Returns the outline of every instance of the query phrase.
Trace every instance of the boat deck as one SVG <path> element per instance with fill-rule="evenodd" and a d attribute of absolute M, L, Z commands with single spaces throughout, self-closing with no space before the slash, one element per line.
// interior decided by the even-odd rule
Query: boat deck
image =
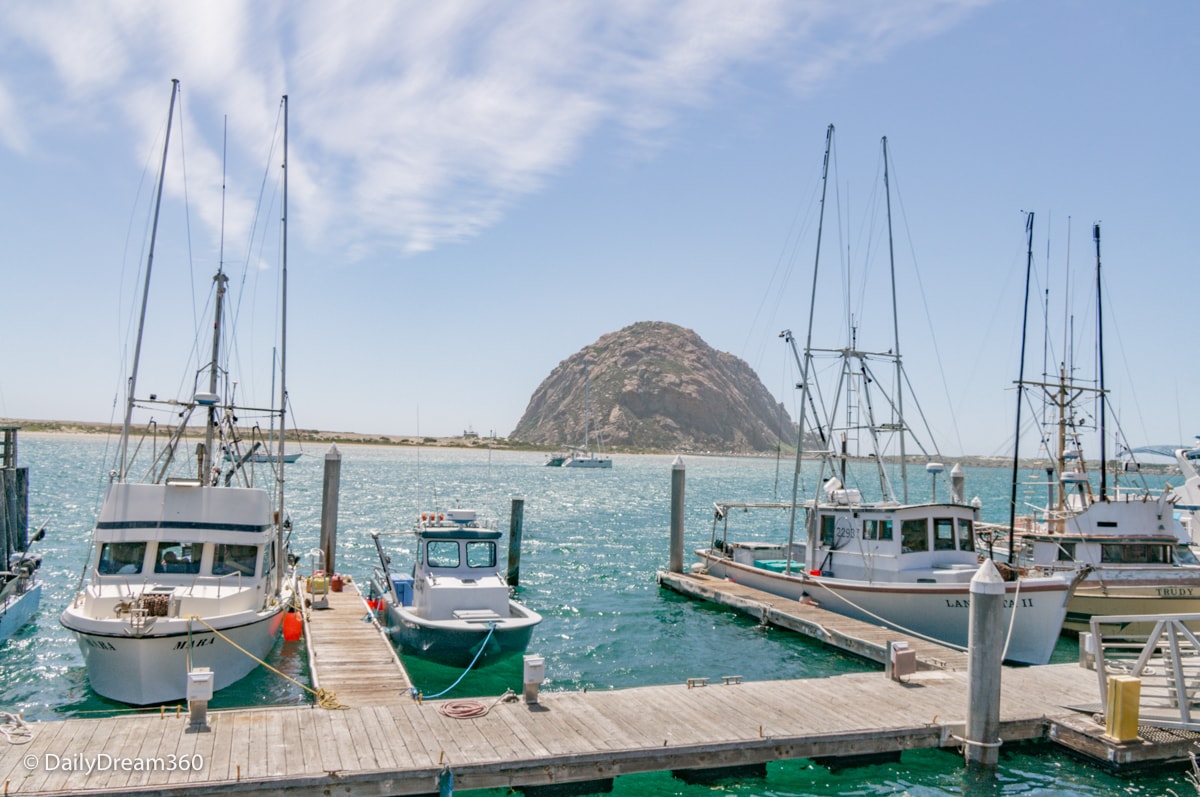
<path fill-rule="evenodd" d="M 709 575 L 660 571 L 657 576 L 659 584 L 686 596 L 728 606 L 768 624 L 788 629 L 881 664 L 886 662 L 888 641 L 904 641 L 916 652 L 918 668 L 966 672 L 968 658 L 965 652 L 878 625 L 846 617 L 814 605 L 775 595 Z"/>
<path fill-rule="evenodd" d="M 369 610 L 355 583 L 348 580 L 341 591 L 331 591 L 326 595 L 328 607 L 306 609 L 304 630 L 314 688 L 332 692 L 340 703 L 346 705 L 392 705 L 410 701 L 409 692 L 411 681 L 401 661 L 386 634 L 369 616 Z M 313 594 L 305 592 L 305 598 L 313 599 Z"/>

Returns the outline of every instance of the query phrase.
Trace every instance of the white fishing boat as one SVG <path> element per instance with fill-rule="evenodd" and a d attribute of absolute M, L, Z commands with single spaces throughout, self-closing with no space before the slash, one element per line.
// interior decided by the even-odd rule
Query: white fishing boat
<path fill-rule="evenodd" d="M 1019 449 L 1014 452 L 1013 487 L 1009 523 L 980 525 L 981 546 L 997 559 L 1022 567 L 1036 567 L 1045 571 L 1087 572 L 1072 594 L 1065 620 L 1067 631 L 1088 632 L 1092 616 L 1200 613 L 1200 562 L 1192 551 L 1189 533 L 1177 515 L 1182 494 L 1169 490 L 1153 490 L 1146 485 L 1133 458 L 1108 471 L 1106 393 L 1103 376 L 1102 313 L 1100 298 L 1100 228 L 1095 224 L 1098 376 L 1095 382 L 1074 377 L 1077 369 L 1067 362 L 1060 363 L 1055 379 L 1026 379 L 1023 372 L 1019 378 L 1017 429 L 1021 428 L 1022 395 L 1026 390 L 1040 395 L 1046 411 L 1034 419 L 1039 431 L 1046 456 L 1045 480 L 1018 483 Z M 1085 432 L 1097 431 L 1100 453 L 1097 471 L 1090 473 L 1083 442 Z M 1037 504 L 1018 495 L 1019 488 L 1044 496 Z M 1032 213 L 1027 220 L 1030 263 L 1032 259 Z M 1018 505 L 1032 506 L 1032 513 L 1017 515 Z M 1093 400 L 1099 409 L 1094 413 L 1085 404 Z M 1185 455 L 1178 459 L 1182 466 L 1190 466 Z M 1135 452 L 1125 447 L 1131 459 Z"/>
<path fill-rule="evenodd" d="M 381 616 L 393 640 L 405 650 L 446 663 L 473 664 L 524 652 L 542 616 L 511 598 L 511 590 L 499 565 L 497 546 L 502 533 L 471 509 L 455 509 L 422 513 L 414 529 L 415 549 L 412 568 L 407 573 L 393 573 L 390 554 L 386 553 L 377 533 L 374 537 L 380 561 L 372 580 L 368 599 L 377 601 Z"/>
<path fill-rule="evenodd" d="M 612 467 L 611 457 L 603 456 L 594 451 L 591 446 L 590 423 L 590 380 L 586 359 L 584 363 L 585 385 L 585 423 L 584 442 L 583 446 L 567 446 L 567 455 L 560 460 L 560 466 L 566 468 L 590 468 L 607 469 Z"/>
<path fill-rule="evenodd" d="M 807 342 L 802 357 L 789 330 L 780 334 L 791 347 L 801 374 L 798 450 L 791 502 L 784 505 L 788 519 L 780 539 L 729 540 L 727 524 L 719 535 L 717 521 L 727 523 L 732 507 L 752 508 L 746 504 L 718 503 L 710 546 L 698 550 L 696 569 L 771 593 L 818 604 L 821 608 L 961 648 L 968 642 L 970 581 L 981 565 L 974 528 L 979 519 L 979 503 L 966 503 L 960 487 L 948 501 L 936 500 L 936 477 L 944 467 L 932 458 L 926 465 L 935 482 L 931 500 L 909 500 L 907 438 L 915 437 L 902 412 L 916 397 L 907 394 L 908 381 L 902 369 L 897 322 L 892 348 L 879 353 L 860 349 L 854 324 L 849 325 L 850 340 L 839 348 L 819 349 L 811 344 L 817 306 L 820 221 Z M 1065 574 L 1039 575 L 1002 568 L 1006 576 L 1005 622 L 1010 629 L 1004 658 L 1017 663 L 1040 664 L 1048 662 L 1060 633 L 1073 580 Z M 804 454 L 819 457 L 816 494 L 809 500 L 798 500 Z M 861 441 L 865 450 L 853 466 L 846 441 Z M 827 177 L 833 126 L 827 132 L 825 167 Z M 883 140 L 884 181 L 887 186 L 887 139 Z M 826 407 L 824 419 L 808 418 L 819 406 Z M 830 374 L 832 384 L 820 385 L 820 374 Z M 817 359 L 833 360 L 829 367 L 817 368 Z M 865 499 L 868 490 L 879 495 Z"/>
<path fill-rule="evenodd" d="M 213 282 L 212 359 L 195 371 L 192 392 L 178 399 L 139 396 L 137 380 L 150 286 L 154 237 L 164 181 L 160 173 L 137 339 L 126 389 L 125 415 L 115 461 L 93 533 L 93 544 L 75 597 L 61 615 L 60 622 L 77 638 L 93 691 L 112 700 L 141 706 L 185 699 L 191 672 L 220 690 L 250 673 L 275 645 L 292 593 L 286 537 L 291 527 L 284 506 L 282 462 L 260 472 L 269 487 L 256 486 L 241 425 L 259 417 L 279 420 L 278 451 L 283 452 L 286 393 L 282 358 L 277 406 L 263 409 L 234 403 L 235 385 L 223 357 L 222 334 L 230 320 L 223 313 L 228 278 L 220 267 Z M 286 253 L 286 96 L 282 99 L 284 247 Z M 286 254 L 283 258 L 281 340 L 286 346 Z M 173 82 L 163 157 L 164 172 L 178 82 Z M 157 431 L 160 417 L 172 425 L 164 443 Z"/>

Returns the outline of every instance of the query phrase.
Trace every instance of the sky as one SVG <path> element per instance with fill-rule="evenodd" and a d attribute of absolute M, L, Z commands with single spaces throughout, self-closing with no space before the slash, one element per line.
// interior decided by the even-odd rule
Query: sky
<path fill-rule="evenodd" d="M 693 330 L 712 347 L 744 358 L 796 417 L 793 356 L 777 335 L 787 328 L 806 340 L 827 126 L 834 125 L 811 339 L 815 346 L 844 346 L 849 306 L 863 349 L 894 347 L 881 140 L 887 136 L 900 352 L 940 453 L 1011 455 L 1027 256 L 1026 213 L 1035 213 L 1026 377 L 1065 357 L 1082 373 L 1093 371 L 1095 253 L 1091 225 L 1101 223 L 1105 372 L 1111 407 L 1131 445 L 1184 443 L 1200 432 L 1200 373 L 1187 349 L 1198 282 L 1196 230 L 1200 116 L 1200 4 L 1189 2 L 918 0 L 466 2 L 74 2 L 13 0 L 0 5 L 0 289 L 7 340 L 0 354 L 0 418 L 112 421 L 129 368 L 129 340 L 173 78 L 181 81 L 154 261 L 154 300 L 143 358 L 170 361 L 171 377 L 148 368 L 138 384 L 169 393 L 192 376 L 179 374 L 219 261 L 243 295 L 241 348 L 258 384 L 270 373 L 271 334 L 258 327 L 279 317 L 278 293 L 267 266 L 279 249 L 280 97 L 288 94 L 287 380 L 294 422 L 304 428 L 389 435 L 509 434 L 541 381 L 563 360 L 604 335 L 639 321 L 667 321 Z"/>

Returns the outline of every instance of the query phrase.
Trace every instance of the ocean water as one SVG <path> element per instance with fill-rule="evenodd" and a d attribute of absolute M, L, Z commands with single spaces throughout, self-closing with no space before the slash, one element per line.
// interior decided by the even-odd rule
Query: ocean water
<path fill-rule="evenodd" d="M 544 468 L 542 454 L 476 450 L 342 446 L 337 570 L 364 585 L 378 560 L 371 533 L 408 530 L 418 512 L 462 506 L 494 516 L 506 530 L 513 497 L 524 498 L 523 547 L 518 598 L 544 616 L 529 650 L 546 658 L 546 690 L 615 689 L 737 674 L 748 680 L 808 678 L 878 669 L 871 664 L 778 629 L 763 629 L 746 617 L 657 588 L 654 575 L 668 563 L 671 456 L 615 456 L 612 471 Z M 30 468 L 30 526 L 45 523 L 42 607 L 32 623 L 0 647 L 0 709 L 46 720 L 129 710 L 91 693 L 77 645 L 57 621 L 78 586 L 115 441 L 99 436 L 59 436 L 22 432 L 19 464 Z M 803 760 L 770 764 L 766 776 L 710 786 L 686 785 L 665 773 L 619 777 L 612 793 L 629 797 L 720 794 L 789 797 L 801 795 L 1196 795 L 1182 769 L 1116 778 L 1044 744 L 1005 748 L 995 773 L 969 773 L 959 755 L 940 751 L 905 752 L 901 762 L 832 772 Z M 713 500 L 765 501 L 788 500 L 793 463 L 772 458 L 686 457 L 686 551 L 709 542 Z M 319 533 L 325 448 L 306 447 L 300 461 L 288 467 L 287 502 L 294 526 L 292 548 L 311 569 Z M 307 702 L 307 692 L 287 679 L 263 668 L 216 696 L 212 708 Z M 966 494 L 982 498 L 984 520 L 1002 520 L 1011 484 L 1007 469 L 966 468 Z M 521 690 L 520 658 L 467 674 L 449 697 L 496 696 L 506 689 Z M 416 684 L 428 695 L 454 684 L 462 671 L 409 658 L 405 661 Z M 268 663 L 296 681 L 308 683 L 303 643 L 278 642 Z M 407 537 L 382 537 L 397 568 L 408 562 Z M 1055 660 L 1075 660 L 1076 642 L 1062 638 Z M 916 468 L 913 492 L 928 495 L 930 478 Z M 778 521 L 755 531 L 767 539 L 787 531 Z M 811 493 L 813 475 L 806 471 L 801 484 Z M 949 483 L 943 478 L 936 486 L 943 497 Z"/>

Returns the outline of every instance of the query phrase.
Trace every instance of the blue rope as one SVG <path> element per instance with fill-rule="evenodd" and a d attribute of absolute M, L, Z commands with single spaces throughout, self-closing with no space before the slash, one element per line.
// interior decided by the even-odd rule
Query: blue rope
<path fill-rule="evenodd" d="M 441 692 L 422 699 L 436 699 L 446 694 L 454 689 L 471 670 L 479 659 L 485 649 L 493 634 L 496 627 L 495 622 L 489 622 L 489 630 L 487 635 L 480 646 L 473 660 L 455 682 Z"/>

